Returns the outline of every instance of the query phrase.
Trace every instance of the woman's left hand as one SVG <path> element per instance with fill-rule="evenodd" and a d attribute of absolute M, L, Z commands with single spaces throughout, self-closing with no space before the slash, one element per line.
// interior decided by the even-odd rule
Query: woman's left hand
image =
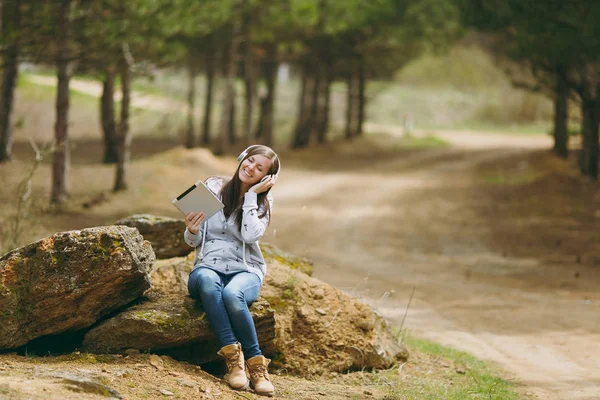
<path fill-rule="evenodd" d="M 273 187 L 277 179 L 277 175 L 270 175 L 269 177 L 251 187 L 248 191 L 250 192 L 254 192 L 258 194 L 262 193 Z"/>

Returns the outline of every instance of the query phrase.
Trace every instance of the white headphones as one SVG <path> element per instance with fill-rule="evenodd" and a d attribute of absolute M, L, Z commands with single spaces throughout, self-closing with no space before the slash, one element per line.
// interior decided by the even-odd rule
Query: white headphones
<path fill-rule="evenodd" d="M 248 147 L 241 153 L 240 154 L 237 159 L 241 163 L 247 155 L 250 150 L 254 147 L 261 146 L 259 145 L 252 145 Z M 279 174 L 281 169 L 281 162 L 277 154 L 275 152 L 275 159 L 276 157 L 279 162 L 278 163 L 278 168 L 275 174 L 274 175 L 276 178 Z M 269 176 L 268 175 L 263 178 L 263 180 L 267 178 Z"/>

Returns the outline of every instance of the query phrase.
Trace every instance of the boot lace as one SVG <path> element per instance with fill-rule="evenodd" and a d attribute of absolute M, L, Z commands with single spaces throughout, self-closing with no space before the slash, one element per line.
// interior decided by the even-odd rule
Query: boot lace
<path fill-rule="evenodd" d="M 270 380 L 268 374 L 267 367 L 263 365 L 255 365 L 249 368 L 250 372 L 250 373 L 254 381 L 261 377 L 265 378 L 266 380 Z"/>
<path fill-rule="evenodd" d="M 225 361 L 226 365 L 228 371 L 232 371 L 234 367 L 238 367 L 243 370 L 243 363 L 241 362 L 240 355 L 237 351 L 235 354 L 232 354 L 227 357 L 225 357 Z"/>

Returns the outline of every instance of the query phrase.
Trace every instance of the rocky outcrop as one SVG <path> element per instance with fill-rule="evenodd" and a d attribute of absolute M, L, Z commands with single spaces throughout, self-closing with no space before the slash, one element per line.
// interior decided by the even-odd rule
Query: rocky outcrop
<path fill-rule="evenodd" d="M 155 258 L 151 245 L 135 229 L 122 226 L 107 226 L 60 233 L 12 251 L 0 258 L 0 349 L 16 348 L 38 337 L 87 328 L 103 317 L 119 309 L 141 296 L 150 285 L 148 272 Z"/>
<path fill-rule="evenodd" d="M 219 346 L 200 304 L 187 294 L 187 279 L 192 267 L 194 253 L 156 261 L 151 244 L 144 239 L 137 228 L 120 225 L 60 233 L 11 252 L 0 259 L 0 349 L 19 347 L 39 337 L 76 331 L 78 348 L 91 353 L 123 353 L 131 349 L 168 355 L 176 359 L 201 364 L 215 360 Z M 312 263 L 306 259 L 290 256 L 267 244 L 262 244 L 262 250 L 268 265 L 268 273 L 261 291 L 261 298 L 250 307 L 263 353 L 273 359 L 272 367 L 292 374 L 309 377 L 329 372 L 388 368 L 408 358 L 408 353 L 391 332 L 386 323 L 372 308 L 351 295 L 307 275 L 312 273 Z M 159 243 L 167 243 L 163 232 Z M 157 245 L 169 248 L 176 247 L 169 244 Z M 183 236 L 179 227 L 177 238 Z"/>
<path fill-rule="evenodd" d="M 137 228 L 144 238 L 150 242 L 158 259 L 164 259 L 182 256 L 189 254 L 194 249 L 184 242 L 183 235 L 186 228 L 183 220 L 146 214 L 137 214 L 118 220 L 115 225 L 122 225 Z"/>
<path fill-rule="evenodd" d="M 317 279 L 312 278 L 300 271 L 311 264 L 301 259 L 286 255 L 274 247 L 261 244 L 268 266 L 268 273 L 261 294 L 275 310 L 276 338 L 262 346 L 261 350 L 273 359 L 273 367 L 284 369 L 288 372 L 307 376 L 318 375 L 329 371 L 342 372 L 353 370 L 388 368 L 408 358 L 408 351 L 398 341 L 387 325 L 386 321 L 369 306 L 355 298 Z M 187 277 L 192 267 L 193 255 L 156 261 L 151 271 L 152 287 L 151 292 L 163 296 L 187 297 Z M 188 357 L 194 354 L 208 354 L 206 347 L 187 345 L 167 353 L 175 358 L 196 362 Z M 210 351 L 216 352 L 216 347 Z"/>
<path fill-rule="evenodd" d="M 216 353 L 219 347 L 201 305 L 189 296 L 150 294 L 148 299 L 101 323 L 85 335 L 82 350 L 93 353 L 102 353 L 123 352 L 128 349 L 157 352 L 171 355 L 175 358 L 197 363 L 204 363 L 217 359 Z M 264 344 L 275 338 L 275 327 L 274 312 L 266 301 L 260 299 L 250 307 L 260 342 Z"/>

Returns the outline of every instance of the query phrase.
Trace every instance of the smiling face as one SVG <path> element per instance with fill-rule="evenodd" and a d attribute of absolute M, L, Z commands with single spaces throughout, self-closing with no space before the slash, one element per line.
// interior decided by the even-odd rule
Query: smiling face
<path fill-rule="evenodd" d="M 268 172 L 272 163 L 271 159 L 259 154 L 254 154 L 242 161 L 239 171 L 238 176 L 243 186 L 250 187 L 259 182 Z"/>

